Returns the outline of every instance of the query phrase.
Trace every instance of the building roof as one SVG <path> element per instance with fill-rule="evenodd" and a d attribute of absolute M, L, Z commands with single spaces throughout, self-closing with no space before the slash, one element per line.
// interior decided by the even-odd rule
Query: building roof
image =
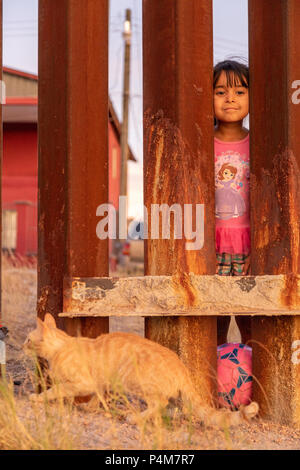
<path fill-rule="evenodd" d="M 36 81 L 38 80 L 38 76 L 35 74 L 33 74 L 19 70 L 12 68 L 3 66 L 3 72 L 6 73 L 11 74 L 15 76 L 23 77 L 24 78 L 34 80 L 32 81 Z"/>
<path fill-rule="evenodd" d="M 3 123 L 13 122 L 24 123 L 24 122 L 37 123 L 38 117 L 38 100 L 37 96 L 38 92 L 38 76 L 30 73 L 7 67 L 3 67 L 3 80 L 6 86 L 6 101 L 3 105 Z M 118 139 L 120 142 L 121 132 L 121 125 L 110 98 L 109 99 L 109 120 L 115 131 Z M 129 159 L 135 162 L 136 160 L 129 145 Z"/>

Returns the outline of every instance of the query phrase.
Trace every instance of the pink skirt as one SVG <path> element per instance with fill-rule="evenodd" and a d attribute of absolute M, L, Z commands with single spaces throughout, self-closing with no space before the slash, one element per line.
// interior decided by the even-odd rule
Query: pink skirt
<path fill-rule="evenodd" d="M 228 228 L 224 227 L 216 227 L 216 253 L 244 254 L 249 254 L 251 251 L 251 246 L 250 227 L 232 227 Z"/>

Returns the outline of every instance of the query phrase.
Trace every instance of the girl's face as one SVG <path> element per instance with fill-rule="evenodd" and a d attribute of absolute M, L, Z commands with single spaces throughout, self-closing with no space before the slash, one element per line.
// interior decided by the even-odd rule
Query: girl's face
<path fill-rule="evenodd" d="M 234 178 L 235 174 L 231 172 L 229 168 L 226 168 L 223 172 L 223 180 L 225 181 L 229 181 Z"/>
<path fill-rule="evenodd" d="M 236 84 L 239 86 L 227 87 L 226 71 L 222 71 L 216 84 L 214 91 L 214 110 L 215 116 L 219 121 L 228 122 L 234 122 L 241 121 L 248 115 L 249 109 L 249 98 L 248 89 L 242 86 L 240 81 Z"/>

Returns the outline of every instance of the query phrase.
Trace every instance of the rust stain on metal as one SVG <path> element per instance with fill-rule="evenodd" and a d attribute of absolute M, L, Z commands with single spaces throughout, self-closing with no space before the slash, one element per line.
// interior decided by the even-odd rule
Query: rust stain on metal
<path fill-rule="evenodd" d="M 195 84 L 193 84 L 193 87 L 196 93 L 201 96 L 201 95 L 203 92 L 203 88 L 201 87 L 199 87 Z"/>
<path fill-rule="evenodd" d="M 185 305 L 189 306 L 193 306 L 197 304 L 197 291 L 193 286 L 190 281 L 190 278 L 188 274 L 183 272 L 179 272 L 179 273 L 173 276 L 172 277 L 172 283 L 174 287 L 180 296 L 184 299 L 185 299 Z"/>
<path fill-rule="evenodd" d="M 265 266 L 264 271 L 254 269 L 255 274 L 267 274 L 285 272 L 300 272 L 299 243 L 299 236 L 300 232 L 299 217 L 300 206 L 299 202 L 300 180 L 300 172 L 294 153 L 287 147 L 274 155 L 268 169 L 264 168 L 262 163 L 261 168 L 256 170 L 255 174 L 251 174 L 250 183 L 251 193 L 251 205 L 257 209 L 252 212 L 252 244 L 257 253 L 253 258 L 253 266 L 257 267 L 258 261 Z M 289 256 L 292 251 L 294 256 Z"/>
<path fill-rule="evenodd" d="M 161 181 L 162 177 L 161 172 L 161 162 L 163 154 L 164 146 L 164 136 L 162 130 L 163 129 L 158 129 L 157 136 L 157 140 L 158 142 L 156 152 L 156 157 L 154 161 L 155 167 L 156 168 L 152 169 L 154 175 L 153 196 L 153 200 L 156 201 L 157 199 L 157 192 L 160 187 L 161 189 Z"/>
<path fill-rule="evenodd" d="M 44 231 L 45 219 L 45 213 L 40 213 L 39 218 L 38 225 L 38 229 L 43 232 Z"/>
<path fill-rule="evenodd" d="M 37 306 L 37 313 L 39 318 L 43 319 L 46 313 L 48 305 L 48 300 L 49 296 L 50 286 L 43 286 L 41 290 L 40 296 L 38 297 Z"/>
<path fill-rule="evenodd" d="M 182 221 L 184 216 L 184 204 L 193 204 L 193 218 L 195 218 L 195 204 L 204 204 L 209 198 L 208 178 L 201 177 L 201 162 L 203 158 L 194 154 L 188 144 L 184 139 L 178 126 L 165 117 L 161 109 L 156 115 L 146 111 L 144 118 L 145 126 L 145 139 L 147 143 L 147 162 L 145 166 L 145 182 L 144 186 L 146 206 L 151 208 L 151 204 L 166 204 L 170 207 L 174 204 L 180 204 L 182 216 Z M 209 256 L 208 246 L 208 240 L 205 240 L 206 244 L 201 250 L 190 251 L 185 249 L 186 240 L 182 229 L 182 238 L 174 238 L 174 218 L 171 211 L 170 223 L 170 239 L 162 239 L 162 214 L 159 215 L 160 239 L 156 240 L 146 241 L 148 248 L 148 266 L 152 275 L 162 273 L 171 275 L 179 269 L 183 272 L 193 271 L 198 272 L 208 272 L 204 267 Z M 151 219 L 148 228 L 148 235 L 151 239 Z M 156 263 L 159 256 L 160 268 Z M 215 237 L 207 235 L 210 240 Z M 195 231 L 195 222 L 193 228 Z"/>
<path fill-rule="evenodd" d="M 292 273 L 287 275 L 286 276 L 285 287 L 282 292 L 281 297 L 281 301 L 283 306 L 292 307 L 296 307 L 300 302 L 300 296 L 298 295 L 298 291 L 299 275 Z"/>
<path fill-rule="evenodd" d="M 300 192 L 300 172 L 299 165 L 297 161 L 294 153 L 292 150 L 288 149 L 286 153 L 287 154 L 287 158 L 289 173 L 289 213 L 290 235 L 290 242 L 291 246 L 290 248 L 293 255 L 291 258 L 291 269 L 293 273 L 300 273 L 300 256 L 299 252 L 300 248 L 300 221 L 299 217 L 300 213 L 300 200 L 299 196 Z"/>

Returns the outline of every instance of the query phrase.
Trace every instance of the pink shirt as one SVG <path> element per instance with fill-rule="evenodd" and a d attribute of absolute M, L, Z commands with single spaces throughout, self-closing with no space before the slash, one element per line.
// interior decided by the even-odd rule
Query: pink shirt
<path fill-rule="evenodd" d="M 216 249 L 216 253 L 245 254 L 249 254 L 251 249 L 250 233 L 249 192 L 250 162 L 249 159 L 249 134 L 244 139 L 234 142 L 226 142 L 214 137 L 215 163 L 215 193 Z"/>

